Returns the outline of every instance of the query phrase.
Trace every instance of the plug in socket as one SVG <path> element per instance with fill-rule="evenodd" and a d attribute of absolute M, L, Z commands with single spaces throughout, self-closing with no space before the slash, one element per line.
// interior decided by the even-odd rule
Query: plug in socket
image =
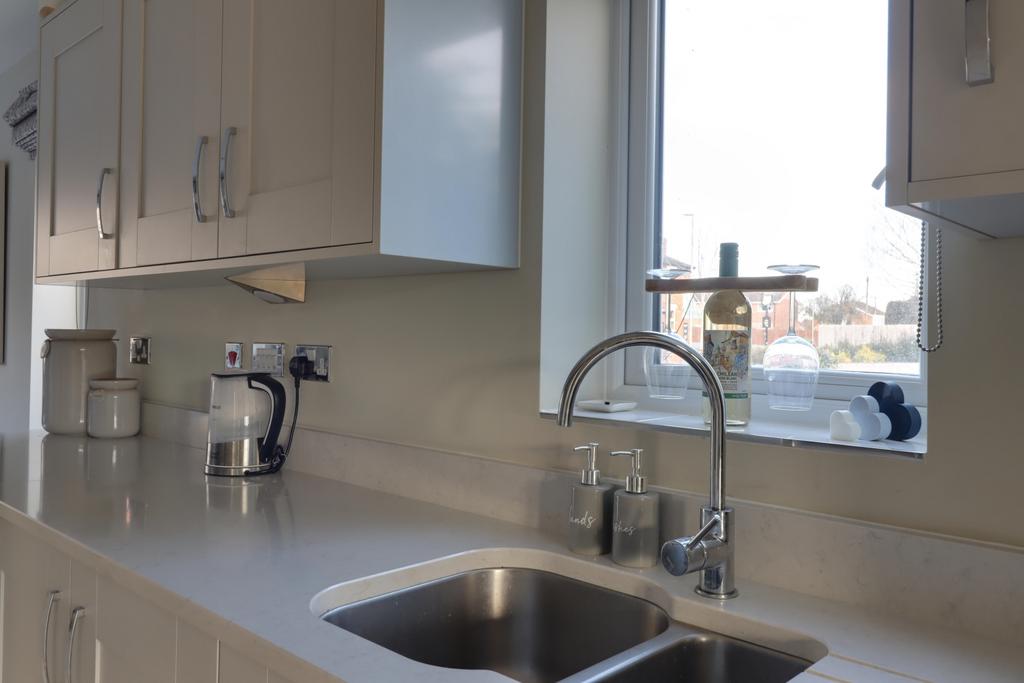
<path fill-rule="evenodd" d="M 304 356 L 313 363 L 314 372 L 312 376 L 303 378 L 309 381 L 330 382 L 331 346 L 301 344 L 295 346 L 295 356 Z"/>

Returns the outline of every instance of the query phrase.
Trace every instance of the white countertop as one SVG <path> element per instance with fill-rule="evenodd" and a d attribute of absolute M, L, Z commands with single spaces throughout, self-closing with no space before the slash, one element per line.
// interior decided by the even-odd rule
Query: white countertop
<path fill-rule="evenodd" d="M 616 567 L 606 558 L 591 560 L 570 555 L 559 539 L 538 530 L 294 472 L 242 481 L 204 477 L 202 451 L 146 438 L 110 442 L 36 435 L 5 435 L 0 463 L 0 517 L 29 517 L 98 554 L 346 681 L 466 681 L 509 680 L 492 672 L 445 670 L 411 661 L 318 619 L 310 610 L 310 601 L 321 591 L 336 584 L 450 556 L 457 556 L 404 574 L 422 577 L 490 565 L 528 566 L 558 571 L 651 599 L 681 621 L 733 635 L 802 634 L 826 644 L 830 654 L 798 679 L 802 681 L 895 681 L 1018 682 L 1024 679 L 1024 656 L 1012 645 L 868 613 L 858 608 L 749 582 L 740 585 L 741 597 L 721 605 L 693 595 L 696 577 L 672 578 L 659 568 L 640 571 Z"/>

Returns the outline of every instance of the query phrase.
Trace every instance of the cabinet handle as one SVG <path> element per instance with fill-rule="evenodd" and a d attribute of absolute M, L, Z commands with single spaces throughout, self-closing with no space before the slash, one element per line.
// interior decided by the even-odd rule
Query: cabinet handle
<path fill-rule="evenodd" d="M 974 86 L 992 83 L 994 79 L 991 60 L 990 32 L 989 27 L 989 0 L 965 0 L 965 14 L 964 59 L 965 63 L 966 81 L 969 86 Z"/>
<path fill-rule="evenodd" d="M 69 629 L 69 636 L 66 654 L 66 683 L 73 683 L 73 656 L 79 619 L 85 614 L 85 607 L 78 607 L 72 611 Z"/>
<path fill-rule="evenodd" d="M 227 184 L 228 168 L 228 157 L 232 137 L 237 134 L 237 128 L 233 126 L 226 128 L 222 138 L 220 159 L 219 160 L 219 182 L 220 196 L 223 213 L 225 217 L 232 218 L 237 214 L 231 206 Z"/>
<path fill-rule="evenodd" d="M 208 142 L 208 136 L 200 136 L 197 141 L 193 163 L 192 172 L 192 200 L 195 218 L 198 223 L 206 223 L 207 217 L 203 212 L 201 206 L 200 190 L 199 188 L 200 170 L 203 151 Z"/>
<path fill-rule="evenodd" d="M 43 629 L 42 670 L 42 679 L 43 683 L 50 683 L 48 664 L 48 650 L 50 626 L 55 605 L 61 600 L 62 592 L 55 590 L 49 592 L 47 606 L 45 613 Z"/>
<path fill-rule="evenodd" d="M 108 239 L 114 236 L 105 232 L 103 225 L 103 216 L 102 203 L 104 183 L 106 176 L 112 173 L 112 169 L 108 168 L 103 168 L 100 172 L 96 197 L 96 213 L 97 227 L 100 239 Z"/>

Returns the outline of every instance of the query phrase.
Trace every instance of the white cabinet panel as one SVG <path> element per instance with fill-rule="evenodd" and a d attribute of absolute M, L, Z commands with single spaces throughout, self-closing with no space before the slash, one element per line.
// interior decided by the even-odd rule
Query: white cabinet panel
<path fill-rule="evenodd" d="M 221 113 L 222 129 L 235 128 L 227 157 L 228 193 L 234 217 L 221 216 L 220 257 L 372 241 L 376 64 L 377 0 L 302 0 L 285 4 L 270 0 L 225 0 Z"/>
<path fill-rule="evenodd" d="M 222 642 L 220 646 L 218 683 L 268 683 L 268 672 L 267 667 L 256 662 L 226 645 Z"/>
<path fill-rule="evenodd" d="M 141 680 L 151 683 L 174 683 L 176 652 L 176 620 L 172 615 L 134 593 L 102 576 L 97 583 L 98 617 L 96 627 L 96 639 L 100 653 L 97 683 L 136 683 Z"/>
<path fill-rule="evenodd" d="M 40 29 L 39 138 L 37 210 L 37 274 L 56 274 L 110 269 L 116 266 L 118 179 L 118 121 L 120 82 L 121 0 L 79 0 Z M 103 229 L 109 238 L 100 239 L 97 216 L 101 199 Z M 98 198 L 101 175 L 104 189 Z"/>
<path fill-rule="evenodd" d="M 43 636 L 50 591 L 60 591 L 60 596 L 53 603 L 46 645 L 47 663 L 52 682 L 63 680 L 64 645 L 66 641 L 69 610 L 70 562 L 65 556 L 29 535 L 5 523 L 6 528 L 4 579 L 4 607 L 2 681 L 41 681 L 44 646 Z"/>
<path fill-rule="evenodd" d="M 177 625 L 176 683 L 217 683 L 218 662 L 218 643 L 216 638 L 207 634 L 179 619 Z"/>
<path fill-rule="evenodd" d="M 966 84 L 964 63 L 965 13 L 963 0 L 930 0 L 913 4 L 912 138 L 911 181 L 921 181 L 1024 169 L 1024 135 L 1020 135 L 1020 123 L 1024 110 L 1024 90 L 1021 86 L 1024 68 L 1024 4 L 1016 0 L 989 0 L 992 60 L 995 77 L 993 83 L 971 87 Z"/>
<path fill-rule="evenodd" d="M 61 656 L 67 663 L 66 650 L 71 647 L 72 674 L 67 680 L 71 683 L 95 683 L 96 657 L 97 592 L 97 577 L 92 569 L 78 562 L 71 561 L 69 616 L 68 624 L 62 625 L 65 641 Z M 70 624 L 75 621 L 75 610 L 80 610 L 75 627 L 74 640 L 70 640 Z"/>
<path fill-rule="evenodd" d="M 122 196 L 121 213 L 124 236 L 121 248 L 121 267 L 215 258 L 217 254 L 217 150 L 219 142 L 221 4 L 218 0 L 126 0 L 124 11 L 122 138 Z M 194 190 L 206 220 L 198 220 L 193 204 Z M 192 182 L 194 161 L 200 157 L 195 191 Z M 207 139 L 201 150 L 197 148 L 201 136 Z"/>

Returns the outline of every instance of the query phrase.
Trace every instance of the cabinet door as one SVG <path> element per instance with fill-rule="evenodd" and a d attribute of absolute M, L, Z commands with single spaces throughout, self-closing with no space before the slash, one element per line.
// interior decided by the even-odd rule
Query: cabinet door
<path fill-rule="evenodd" d="M 4 571 L 3 642 L 2 681 L 42 681 L 44 651 L 50 681 L 56 683 L 63 680 L 64 648 L 67 636 L 70 595 L 70 563 L 67 557 L 31 536 L 11 526 L 6 526 L 6 555 Z M 57 592 L 50 608 L 50 592 Z M 44 630 L 47 634 L 44 648 Z M 49 616 L 49 629 L 45 628 Z"/>
<path fill-rule="evenodd" d="M 219 256 L 223 257 L 372 241 L 376 90 L 377 0 L 224 0 L 223 62 L 221 116 L 223 145 L 227 145 L 227 199 L 234 216 L 221 215 Z"/>
<path fill-rule="evenodd" d="M 216 638 L 207 634 L 178 618 L 177 627 L 176 683 L 218 683 L 218 642 Z"/>
<path fill-rule="evenodd" d="M 101 576 L 97 583 L 96 657 L 96 683 L 175 683 L 176 621 L 174 616 L 127 589 Z"/>
<path fill-rule="evenodd" d="M 68 621 L 63 627 L 65 641 L 60 652 L 63 666 L 67 667 L 67 662 L 71 662 L 71 674 L 65 679 L 70 683 L 94 683 L 96 666 L 97 586 L 97 575 L 92 569 L 76 561 L 71 561 L 70 600 L 67 606 L 69 611 Z"/>
<path fill-rule="evenodd" d="M 218 683 L 268 683 L 268 671 L 267 667 L 256 662 L 221 642 L 220 645 Z"/>
<path fill-rule="evenodd" d="M 146 265 L 215 258 L 217 254 L 217 153 L 219 141 L 221 4 L 219 0 L 126 0 L 124 14 L 121 146 L 121 266 Z"/>
<path fill-rule="evenodd" d="M 121 0 L 78 0 L 40 29 L 39 139 L 37 205 L 37 276 L 111 269 L 116 267 L 118 179 L 118 123 L 120 79 Z"/>
<path fill-rule="evenodd" d="M 990 0 L 991 45 L 994 82 L 972 87 L 965 82 L 964 48 L 965 26 L 963 0 L 929 0 L 913 4 L 911 148 L 911 181 L 921 181 L 1024 169 L 1024 138 L 1019 131 L 1024 109 L 1024 90 L 1021 86 L 1024 69 L 1024 4 L 1016 0 Z"/>

